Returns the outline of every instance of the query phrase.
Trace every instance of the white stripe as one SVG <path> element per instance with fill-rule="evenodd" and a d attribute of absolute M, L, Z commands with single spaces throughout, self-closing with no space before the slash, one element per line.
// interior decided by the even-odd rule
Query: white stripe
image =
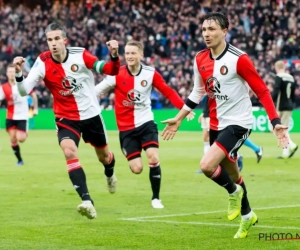
<path fill-rule="evenodd" d="M 96 71 L 99 73 L 103 73 L 101 72 L 100 72 L 100 68 L 103 62 L 104 64 L 104 61 L 98 61 L 96 67 Z"/>
<path fill-rule="evenodd" d="M 163 220 L 153 220 L 141 219 L 137 219 L 134 221 L 141 222 L 155 222 L 155 223 L 159 222 L 164 223 L 179 224 L 183 224 L 200 225 L 204 225 L 222 227 L 237 227 L 240 225 L 238 224 L 221 223 L 207 222 L 186 222 Z M 300 227 L 292 227 L 288 226 L 284 227 L 280 226 L 262 225 L 256 225 L 253 227 L 258 228 L 262 228 L 279 229 L 283 229 L 296 230 L 300 230 Z"/>
<path fill-rule="evenodd" d="M 105 137 L 106 143 L 107 145 L 108 143 L 108 139 L 106 127 L 103 119 L 101 114 L 99 115 L 102 123 Z"/>
<path fill-rule="evenodd" d="M 126 218 L 122 218 L 119 220 L 134 220 L 145 219 L 158 218 L 177 217 L 193 215 L 213 214 L 228 212 L 226 211 L 228 210 L 214 210 L 216 211 L 211 211 L 193 212 L 189 213 L 173 214 L 160 215 L 150 216 L 138 217 Z M 294 205 L 277 206 L 265 207 L 253 208 L 253 210 L 261 210 L 276 209 L 280 209 L 291 208 L 300 207 L 300 204 L 296 204 Z"/>
<path fill-rule="evenodd" d="M 235 145 L 230 151 L 228 154 L 229 156 L 230 157 L 233 151 L 237 148 L 241 146 L 244 140 L 245 141 L 249 136 L 250 130 L 246 130 L 248 131 L 243 135 L 241 139 L 239 139 Z"/>

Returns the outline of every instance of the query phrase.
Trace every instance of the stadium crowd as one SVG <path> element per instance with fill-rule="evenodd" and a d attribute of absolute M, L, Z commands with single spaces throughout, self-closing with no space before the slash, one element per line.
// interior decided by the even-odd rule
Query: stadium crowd
<path fill-rule="evenodd" d="M 109 56 L 105 42 L 112 38 L 118 40 L 120 44 L 120 55 L 124 53 L 124 44 L 129 40 L 134 39 L 143 41 L 145 47 L 144 56 L 144 63 L 154 67 L 162 74 L 168 84 L 175 88 L 184 100 L 189 94 L 193 85 L 193 59 L 196 53 L 205 47 L 201 32 L 200 20 L 203 15 L 210 11 L 222 11 L 229 16 L 231 25 L 227 37 L 227 41 L 249 54 L 253 59 L 256 68 L 272 92 L 275 77 L 274 62 L 279 59 L 287 60 L 288 71 L 294 75 L 297 81 L 296 98 L 296 106 L 300 108 L 300 6 L 296 0 L 251 1 L 243 0 L 143 0 L 101 0 L 97 1 L 89 0 L 70 1 L 66 0 L 58 1 L 45 0 L 35 7 L 31 9 L 21 4 L 14 6 L 2 3 L 0 10 L 0 83 L 4 83 L 6 79 L 6 67 L 16 55 L 21 55 L 26 58 L 25 71 L 30 69 L 39 53 L 47 50 L 47 45 L 44 30 L 51 21 L 58 21 L 66 26 L 68 34 L 68 45 L 73 46 L 81 46 L 86 48 L 100 59 L 107 60 Z M 48 108 L 52 106 L 52 99 L 42 80 L 35 89 L 38 97 L 40 108 Z M 170 105 L 159 93 L 154 90 L 151 97 L 154 108 L 170 107 Z M 114 102 L 113 92 L 101 97 L 101 105 L 105 108 L 113 108 Z M 261 105 L 252 93 L 253 106 Z M 104 77 L 95 73 L 95 78 L 97 83 Z"/>

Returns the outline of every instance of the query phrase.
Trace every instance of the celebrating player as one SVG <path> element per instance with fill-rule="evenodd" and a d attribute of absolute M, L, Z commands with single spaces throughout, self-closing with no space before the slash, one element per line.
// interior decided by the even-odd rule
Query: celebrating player
<path fill-rule="evenodd" d="M 152 208 L 163 208 L 164 207 L 159 197 L 161 181 L 161 171 L 158 150 L 159 145 L 157 125 L 153 120 L 153 114 L 151 110 L 151 102 L 150 95 L 153 87 L 158 89 L 173 105 L 179 109 L 183 107 L 184 103 L 178 94 L 166 84 L 162 77 L 154 68 L 140 64 L 143 57 L 143 46 L 141 42 L 135 41 L 129 41 L 125 47 L 125 54 L 126 66 L 121 66 L 118 76 L 108 76 L 95 87 L 97 95 L 105 92 L 114 87 L 115 97 L 115 112 L 119 133 L 121 148 L 129 163 L 131 171 L 136 174 L 140 174 L 143 169 L 143 165 L 141 157 L 141 152 L 144 148 L 148 159 L 150 171 L 149 176 L 153 193 L 152 200 Z M 193 114 L 189 114 L 189 119 L 193 118 Z"/>
<path fill-rule="evenodd" d="M 202 97 L 207 92 L 209 99 L 210 119 L 210 142 L 211 146 L 200 162 L 200 166 L 205 175 L 210 178 L 219 185 L 226 189 L 229 194 L 228 219 L 233 220 L 238 217 L 241 212 L 242 216 L 239 229 L 233 238 L 245 238 L 251 226 L 258 222 L 258 216 L 251 209 L 248 200 L 246 186 L 238 170 L 236 162 L 237 152 L 249 135 L 253 124 L 252 107 L 249 95 L 249 85 L 255 93 L 266 110 L 274 129 L 274 132 L 283 147 L 287 147 L 288 140 L 286 134 L 287 126 L 282 125 L 275 108 L 270 94 L 265 84 L 259 76 L 254 67 L 249 56 L 242 51 L 226 42 L 225 38 L 228 30 L 229 22 L 227 18 L 223 13 L 213 12 L 205 15 L 202 27 L 202 32 L 207 48 L 201 51 L 196 55 L 194 63 L 194 87 L 184 106 L 175 118 L 164 121 L 167 125 L 162 134 L 164 140 L 168 140 L 173 138 L 183 118 L 187 116 L 199 103 Z"/>
<path fill-rule="evenodd" d="M 44 79 L 45 84 L 52 94 L 54 99 L 53 107 L 55 115 L 59 144 L 65 156 L 69 176 L 74 187 L 83 202 L 77 207 L 78 212 L 90 219 L 95 218 L 97 214 L 87 187 L 86 177 L 78 158 L 78 146 L 81 135 L 84 141 L 91 144 L 95 149 L 99 161 L 103 164 L 108 186 L 109 192 L 114 193 L 116 188 L 116 178 L 114 174 L 114 169 L 115 161 L 113 153 L 109 151 L 106 133 L 96 96 L 94 92 L 94 78 L 91 69 L 93 69 L 97 72 L 115 76 L 119 71 L 120 64 L 118 56 L 118 41 L 112 40 L 107 43 L 111 53 L 111 61 L 107 63 L 99 60 L 85 49 L 78 47 L 66 47 L 67 38 L 65 29 L 57 23 L 51 23 L 46 29 L 45 33 L 50 51 L 40 54 L 26 79 L 22 75 L 22 66 L 25 58 L 17 57 L 13 61 L 16 69 L 16 79 L 19 92 L 24 96 L 29 93 L 40 79 Z"/>
<path fill-rule="evenodd" d="M 8 65 L 6 73 L 8 80 L 8 82 L 1 85 L 0 88 L 0 101 L 6 99 L 7 104 L 6 129 L 9 135 L 12 148 L 17 159 L 17 166 L 22 166 L 24 163 L 22 158 L 20 149 L 19 142 L 25 142 L 26 138 L 27 138 L 28 126 L 29 109 L 28 104 L 28 96 L 21 96 L 18 91 L 17 87 L 15 84 L 15 68 L 13 64 Z M 33 114 L 36 115 L 38 111 L 37 97 L 35 92 L 31 91 L 30 94 L 32 97 L 34 109 L 33 110 Z"/>
<path fill-rule="evenodd" d="M 293 76 L 285 72 L 285 65 L 283 61 L 277 61 L 275 64 L 275 69 L 277 74 L 276 76 L 274 90 L 272 94 L 273 100 L 276 104 L 277 111 L 281 119 L 283 124 L 287 126 L 289 125 L 289 121 L 292 115 L 292 111 L 294 107 L 295 93 L 296 84 L 297 85 Z M 288 133 L 286 134 L 289 138 L 289 143 L 288 148 L 284 148 L 281 156 L 277 158 L 291 158 L 298 149 L 298 145 L 293 142 L 290 137 Z"/>

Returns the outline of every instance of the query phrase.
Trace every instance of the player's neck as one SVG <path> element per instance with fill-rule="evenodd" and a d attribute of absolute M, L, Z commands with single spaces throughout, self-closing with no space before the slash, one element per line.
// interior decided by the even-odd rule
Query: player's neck
<path fill-rule="evenodd" d="M 211 48 L 211 54 L 213 58 L 216 58 L 222 54 L 226 47 L 226 43 L 224 40 L 220 45 L 215 48 Z"/>
<path fill-rule="evenodd" d="M 277 74 L 281 73 L 285 73 L 285 70 L 283 69 L 279 70 L 277 70 Z"/>
<path fill-rule="evenodd" d="M 10 85 L 15 85 L 15 81 L 14 80 L 10 80 L 8 81 Z"/>
<path fill-rule="evenodd" d="M 139 65 L 135 65 L 129 66 L 128 64 L 128 68 L 131 74 L 134 75 L 138 74 L 138 73 L 140 70 L 141 64 L 137 64 Z"/>
<path fill-rule="evenodd" d="M 67 50 L 65 49 L 62 53 L 58 55 L 53 55 L 52 53 L 52 58 L 56 61 L 61 63 L 64 62 L 65 58 L 66 59 L 67 54 Z"/>

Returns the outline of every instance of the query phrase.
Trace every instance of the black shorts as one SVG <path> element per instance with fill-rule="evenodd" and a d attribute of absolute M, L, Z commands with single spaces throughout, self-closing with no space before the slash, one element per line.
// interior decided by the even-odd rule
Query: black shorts
<path fill-rule="evenodd" d="M 107 143 L 106 129 L 101 116 L 98 115 L 89 119 L 78 121 L 70 120 L 63 118 L 57 118 L 55 119 L 58 138 L 60 144 L 62 140 L 67 139 L 72 139 L 78 147 L 78 145 L 82 134 L 83 139 L 86 143 L 90 143 L 93 146 L 97 148 L 102 148 L 106 147 Z"/>
<path fill-rule="evenodd" d="M 210 139 L 210 144 L 211 146 L 214 142 L 215 143 L 223 150 L 226 155 L 228 159 L 234 162 L 237 158 L 237 153 L 239 149 L 243 144 L 244 142 L 249 136 L 251 132 L 251 129 L 247 129 L 240 126 L 235 125 L 231 125 L 220 131 L 212 130 L 209 131 Z"/>
<path fill-rule="evenodd" d="M 137 158 L 141 156 L 141 152 L 143 148 L 145 150 L 152 147 L 157 148 L 159 147 L 158 137 L 158 133 L 157 124 L 153 121 L 149 121 L 139 127 L 136 128 L 131 130 L 125 131 L 120 131 L 119 135 L 121 148 L 128 161 Z"/>
<path fill-rule="evenodd" d="M 27 120 L 18 120 L 6 119 L 6 131 L 8 131 L 12 129 L 17 129 L 15 130 L 21 131 L 27 133 L 28 131 L 28 124 Z"/>

